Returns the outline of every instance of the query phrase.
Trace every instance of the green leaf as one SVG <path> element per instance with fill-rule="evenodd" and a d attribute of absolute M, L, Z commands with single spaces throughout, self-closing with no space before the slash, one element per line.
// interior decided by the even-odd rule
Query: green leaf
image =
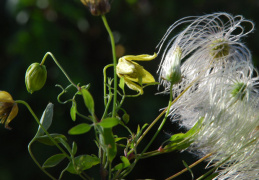
<path fill-rule="evenodd" d="M 176 143 L 180 142 L 184 140 L 186 136 L 184 133 L 180 133 L 172 135 L 169 139 L 171 143 Z"/>
<path fill-rule="evenodd" d="M 92 126 L 86 123 L 83 123 L 79 124 L 70 129 L 68 132 L 70 135 L 76 135 L 83 134 L 89 131 L 90 131 L 90 130 Z"/>
<path fill-rule="evenodd" d="M 127 157 L 123 156 L 119 157 L 121 158 L 122 163 L 120 163 L 114 167 L 114 170 L 120 170 L 125 168 L 131 165 L 130 164 L 130 163 Z"/>
<path fill-rule="evenodd" d="M 75 167 L 74 167 L 72 162 L 69 163 L 66 169 L 69 172 L 73 174 L 79 174 L 83 171 L 87 169 L 90 169 L 91 167 L 100 163 L 100 159 L 94 155 L 82 155 L 75 157 L 74 161 Z M 75 169 L 76 167 L 76 171 Z"/>
<path fill-rule="evenodd" d="M 124 115 L 123 113 L 122 120 L 127 124 L 129 122 L 130 118 L 129 114 L 125 113 Z"/>
<path fill-rule="evenodd" d="M 103 119 L 100 123 L 97 124 L 103 127 L 104 128 L 111 128 L 119 124 L 120 120 L 117 118 L 105 118 L 107 119 Z"/>
<path fill-rule="evenodd" d="M 182 161 L 184 165 L 190 173 L 192 177 L 192 180 L 194 179 L 194 177 L 193 173 L 188 165 L 185 161 Z"/>
<path fill-rule="evenodd" d="M 53 167 L 59 164 L 66 156 L 63 154 L 57 154 L 55 155 L 54 155 L 49 158 L 44 162 L 43 167 L 44 168 L 48 168 Z"/>
<path fill-rule="evenodd" d="M 72 144 L 72 154 L 75 155 L 77 151 L 77 145 L 74 141 Z"/>
<path fill-rule="evenodd" d="M 197 133 L 198 133 L 199 129 L 200 130 L 202 123 L 204 119 L 204 117 L 201 117 L 193 127 L 187 132 L 185 134 L 186 137 L 190 137 Z"/>
<path fill-rule="evenodd" d="M 59 142 L 65 147 L 70 154 L 72 154 L 72 150 L 68 143 L 63 139 L 62 138 L 58 138 Z"/>
<path fill-rule="evenodd" d="M 119 86 L 123 91 L 124 93 L 125 82 L 123 77 L 120 78 Z"/>
<path fill-rule="evenodd" d="M 111 128 L 104 128 L 103 131 L 104 145 L 105 143 L 106 151 L 107 155 L 110 162 L 112 162 L 112 161 L 115 157 L 117 153 L 117 147 L 115 141 L 115 137 L 114 139 L 113 133 Z"/>
<path fill-rule="evenodd" d="M 92 96 L 88 90 L 84 88 L 82 88 L 81 91 L 84 101 L 85 104 L 89 111 L 93 116 L 94 113 L 94 101 Z"/>
<path fill-rule="evenodd" d="M 43 144 L 52 146 L 55 145 L 47 135 L 43 135 L 45 136 L 39 136 L 35 138 L 35 140 Z M 62 139 L 66 141 L 67 139 L 64 135 L 60 134 L 50 134 L 51 137 L 58 143 L 60 143 L 59 139 L 61 138 Z"/>
<path fill-rule="evenodd" d="M 75 121 L 76 119 L 76 113 L 77 111 L 76 102 L 72 101 L 72 105 L 70 111 L 70 115 L 72 120 Z"/>
<path fill-rule="evenodd" d="M 40 120 L 41 125 L 46 129 L 44 130 L 48 130 L 48 129 L 50 126 L 52 122 L 53 116 L 53 109 L 54 105 L 51 103 L 49 103 L 44 111 Z M 45 131 L 44 133 L 43 129 L 39 126 L 38 130 L 35 136 L 36 137 L 44 135 Z"/>

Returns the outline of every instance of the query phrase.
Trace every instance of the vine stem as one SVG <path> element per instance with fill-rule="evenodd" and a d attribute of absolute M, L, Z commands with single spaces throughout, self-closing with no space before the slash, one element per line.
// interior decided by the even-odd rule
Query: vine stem
<path fill-rule="evenodd" d="M 51 52 L 47 52 L 44 56 L 42 60 L 40 65 L 43 65 L 45 62 L 48 55 L 51 56 L 53 60 L 65 76 L 72 85 L 78 89 L 78 86 L 73 82 L 69 76 L 65 71 L 61 65 L 59 63 L 55 57 Z"/>
<path fill-rule="evenodd" d="M 59 145 L 50 135 L 47 131 L 42 125 L 40 122 L 40 121 L 33 111 L 28 103 L 22 100 L 18 100 L 14 102 L 19 103 L 25 105 L 34 118 L 37 123 L 40 127 L 45 133 L 48 137 L 55 145 L 69 160 L 71 159 L 70 156 L 67 155 L 67 154 Z"/>
<path fill-rule="evenodd" d="M 114 37 L 111 30 L 109 26 L 106 18 L 105 15 L 103 15 L 101 16 L 105 27 L 110 37 L 111 44 L 112 48 L 113 61 L 114 69 L 114 95 L 113 104 L 112 117 L 115 117 L 116 115 L 116 111 L 117 95 L 117 88 L 118 84 L 117 82 L 118 80 L 116 71 L 117 61 L 115 49 L 115 44 Z"/>
<path fill-rule="evenodd" d="M 43 168 L 42 167 L 36 159 L 33 154 L 31 150 L 31 146 L 35 139 L 33 138 L 31 142 L 29 143 L 28 147 L 28 151 L 35 164 L 48 176 L 53 180 L 56 180 L 56 178 L 55 178 L 50 174 Z"/>

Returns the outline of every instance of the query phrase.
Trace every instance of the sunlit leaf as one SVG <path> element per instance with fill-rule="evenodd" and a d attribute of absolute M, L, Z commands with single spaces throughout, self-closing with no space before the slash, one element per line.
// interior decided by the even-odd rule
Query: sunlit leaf
<path fill-rule="evenodd" d="M 100 163 L 100 159 L 94 155 L 82 155 L 75 157 L 75 158 L 74 162 L 76 167 L 74 167 L 72 162 L 69 163 L 66 169 L 69 172 L 73 174 L 78 174 L 87 169 L 90 169 L 91 167 Z"/>
<path fill-rule="evenodd" d="M 43 167 L 44 168 L 48 168 L 53 167 L 57 165 L 64 159 L 65 159 L 66 156 L 63 154 L 57 154 L 55 155 L 54 155 L 49 158 L 44 162 Z"/>
<path fill-rule="evenodd" d="M 80 124 L 79 124 L 70 129 L 68 132 L 70 135 L 76 135 L 83 134 L 87 132 L 91 129 L 92 126 L 86 123 L 82 123 Z"/>
<path fill-rule="evenodd" d="M 107 119 L 103 119 L 100 123 L 97 124 L 103 127 L 104 128 L 111 128 L 119 124 L 120 120 L 117 118 L 105 118 Z"/>
<path fill-rule="evenodd" d="M 84 88 L 82 88 L 81 91 L 84 101 L 85 104 L 89 111 L 93 116 L 94 113 L 94 101 L 92 96 L 88 90 Z"/>
<path fill-rule="evenodd" d="M 72 154 L 75 155 L 77 151 L 77 144 L 74 142 L 73 141 L 72 148 Z"/>
<path fill-rule="evenodd" d="M 49 103 L 44 111 L 40 120 L 41 125 L 42 125 L 45 130 L 49 130 L 48 129 L 50 126 L 52 122 L 53 116 L 53 109 L 54 105 L 51 103 Z M 45 131 L 44 133 L 43 129 L 39 126 L 38 130 L 35 136 L 36 137 L 44 135 Z"/>
<path fill-rule="evenodd" d="M 76 103 L 73 101 L 72 100 L 72 105 L 70 111 L 70 115 L 72 120 L 75 121 L 76 119 L 76 114 L 77 110 Z"/>

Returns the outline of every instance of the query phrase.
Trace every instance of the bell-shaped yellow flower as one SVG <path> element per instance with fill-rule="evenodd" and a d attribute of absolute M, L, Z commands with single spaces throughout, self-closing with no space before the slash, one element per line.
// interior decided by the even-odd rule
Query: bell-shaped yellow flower
<path fill-rule="evenodd" d="M 8 125 L 16 116 L 18 113 L 18 106 L 12 98 L 12 97 L 8 92 L 4 91 L 0 91 L 0 123 L 5 123 L 5 128 L 10 129 L 11 129 Z"/>
<path fill-rule="evenodd" d="M 156 82 L 155 81 L 154 77 L 140 65 L 133 61 L 149 61 L 155 59 L 157 56 L 156 52 L 154 55 L 139 55 L 135 56 L 131 55 L 121 57 L 119 60 L 116 68 L 117 74 L 120 78 L 124 78 L 124 81 L 129 88 L 133 90 L 137 91 L 141 94 L 143 94 L 143 89 L 142 85 L 144 84 L 148 84 Z"/>

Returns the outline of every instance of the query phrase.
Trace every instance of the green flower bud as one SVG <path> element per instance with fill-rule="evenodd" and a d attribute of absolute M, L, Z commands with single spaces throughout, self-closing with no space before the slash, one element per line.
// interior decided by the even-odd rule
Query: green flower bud
<path fill-rule="evenodd" d="M 32 94 L 35 91 L 37 91 L 41 89 L 44 85 L 46 81 L 47 77 L 47 71 L 45 65 L 42 65 L 38 63 L 32 63 L 28 68 L 26 72 L 25 78 L 25 82 L 26 86 L 28 92 Z"/>

